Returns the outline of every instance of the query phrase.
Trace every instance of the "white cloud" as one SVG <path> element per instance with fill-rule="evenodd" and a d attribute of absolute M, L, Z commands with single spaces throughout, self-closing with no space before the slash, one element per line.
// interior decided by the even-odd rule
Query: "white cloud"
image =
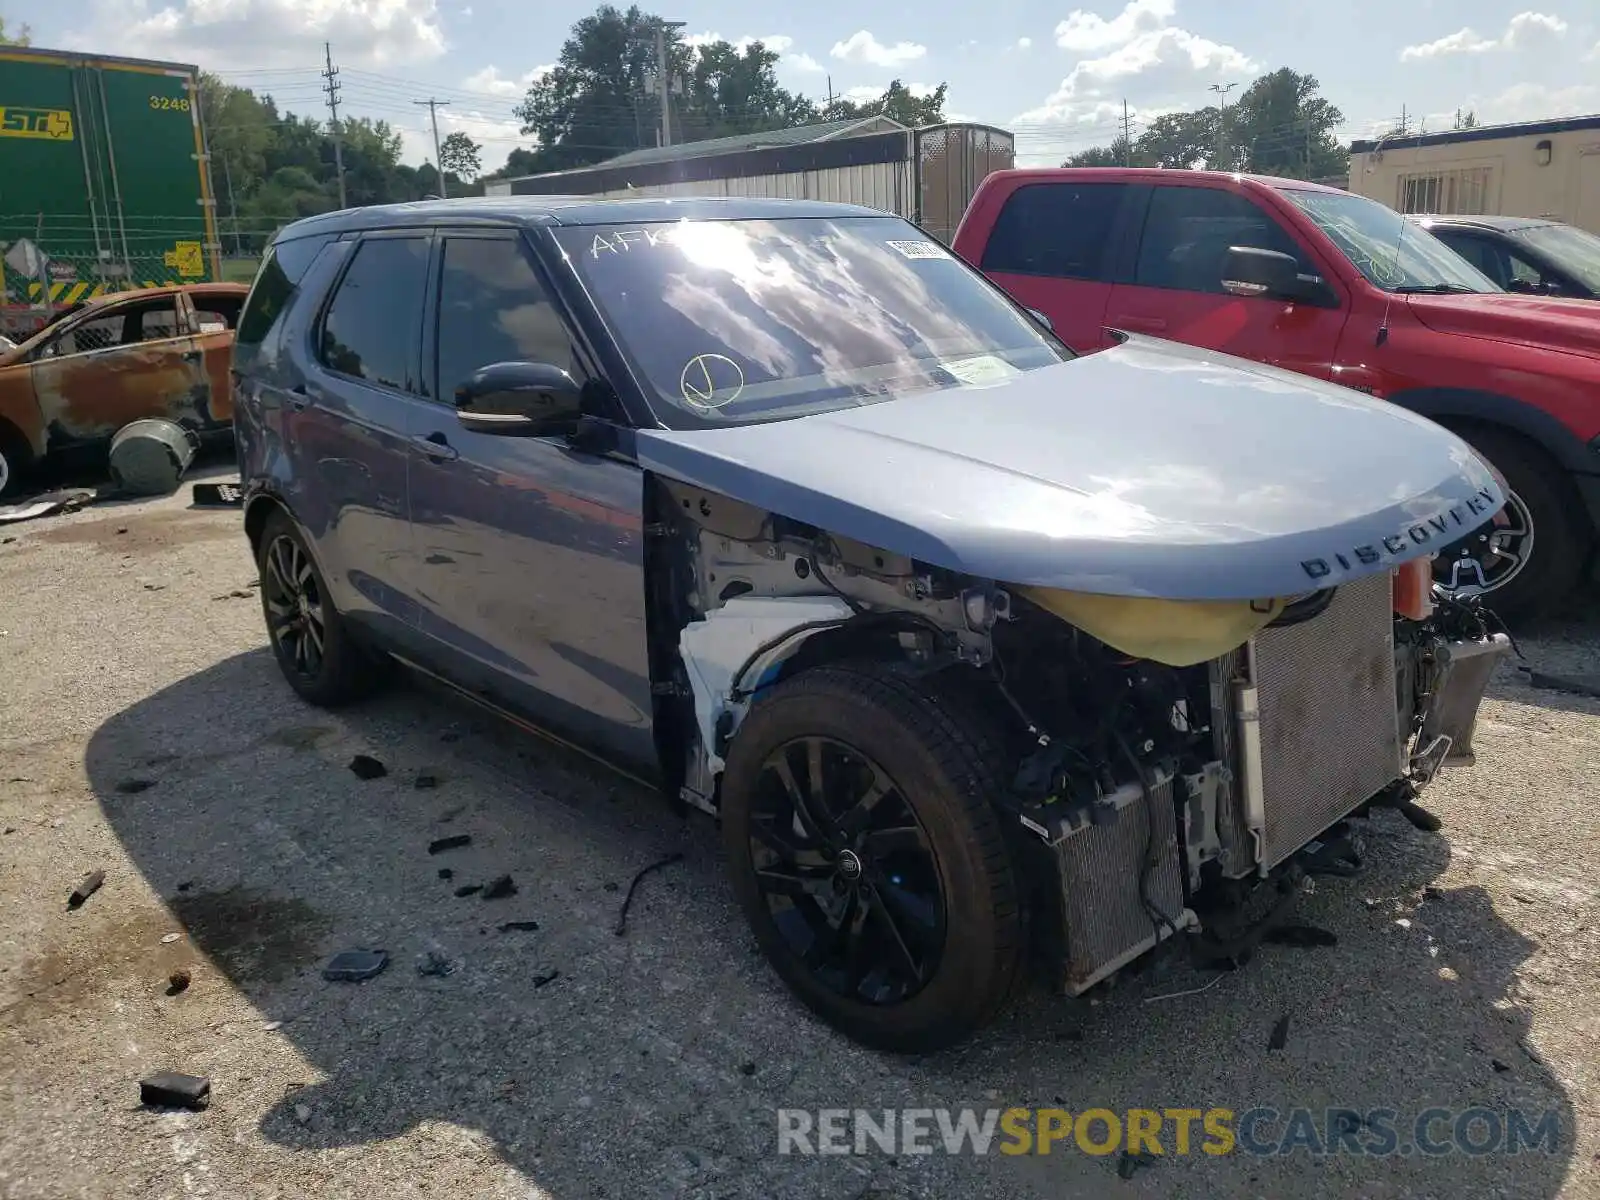
<path fill-rule="evenodd" d="M 1499 50 L 1521 49 L 1564 33 L 1568 27 L 1566 22 L 1558 16 L 1529 11 L 1512 16 L 1502 36 L 1488 39 L 1467 27 L 1430 42 L 1404 47 L 1400 53 L 1401 61 L 1424 60 L 1459 54 L 1476 54 Z"/>
<path fill-rule="evenodd" d="M 808 53 L 793 51 L 795 40 L 792 36 L 778 34 L 754 36 L 745 35 L 735 39 L 726 39 L 718 32 L 707 32 L 684 37 L 685 44 L 695 47 L 707 45 L 720 41 L 729 41 L 737 53 L 743 54 L 750 45 L 758 41 L 769 51 L 781 56 L 778 65 L 808 73 L 823 73 L 826 68 Z"/>
<path fill-rule="evenodd" d="M 464 79 L 460 87 L 465 91 L 489 94 L 520 100 L 534 83 L 554 68 L 554 64 L 545 64 L 534 68 L 523 75 L 509 78 L 502 76 L 494 65 L 486 66 Z"/>
<path fill-rule="evenodd" d="M 821 73 L 826 71 L 826 67 L 807 53 L 795 53 L 784 56 L 784 64 L 801 71 L 813 73 Z"/>
<path fill-rule="evenodd" d="M 1562 87 L 1552 87 L 1532 82 L 1516 84 L 1487 99 L 1466 104 L 1463 108 L 1472 108 L 1482 123 L 1493 124 L 1558 118 L 1591 114 L 1600 110 L 1600 84 L 1581 84 Z"/>
<path fill-rule="evenodd" d="M 1175 0 L 1130 0 L 1119 14 L 1108 20 L 1092 12 L 1074 10 L 1055 29 L 1057 45 L 1064 49 L 1082 52 L 1093 52 L 1125 44 L 1140 34 L 1165 27 L 1175 11 Z"/>
<path fill-rule="evenodd" d="M 858 86 L 847 89 L 843 94 L 844 99 L 859 104 L 878 100 L 887 92 L 888 84 L 874 86 Z M 937 90 L 936 86 L 924 83 L 912 82 L 903 85 L 912 96 L 920 99 L 930 96 Z"/>
<path fill-rule="evenodd" d="M 831 48 L 831 56 L 842 61 L 886 68 L 896 68 L 924 57 L 927 52 L 925 46 L 907 41 L 901 41 L 891 46 L 882 45 L 869 31 L 860 30 Z"/>
<path fill-rule="evenodd" d="M 1019 49 L 1026 50 L 1030 48 L 1032 44 L 1032 39 L 1028 37 L 1020 37 L 1017 42 L 1017 46 Z"/>
<path fill-rule="evenodd" d="M 110 45 L 123 55 L 201 63 L 212 70 L 302 67 L 322 62 L 324 41 L 334 44 L 342 66 L 373 67 L 413 64 L 432 60 L 445 53 L 446 43 L 436 0 L 179 0 L 158 7 L 149 0 L 99 0 L 94 17 L 77 26 L 84 31 L 65 38 L 69 48 L 103 50 Z"/>

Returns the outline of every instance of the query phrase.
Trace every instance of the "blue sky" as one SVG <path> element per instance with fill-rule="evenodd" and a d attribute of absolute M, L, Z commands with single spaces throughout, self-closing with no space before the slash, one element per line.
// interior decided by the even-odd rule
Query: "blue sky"
<path fill-rule="evenodd" d="M 1046 0 L 866 5 L 835 0 L 762 6 L 725 0 L 673 0 L 671 9 L 641 6 L 687 24 L 685 34 L 762 39 L 785 53 L 778 72 L 784 85 L 814 95 L 876 93 L 895 76 L 921 87 L 948 81 L 947 113 L 1014 129 L 1023 162 L 1049 163 L 1114 136 L 1126 100 L 1135 121 L 1213 101 L 1210 85 L 1235 83 L 1234 100 L 1255 75 L 1284 65 L 1313 74 L 1346 117 L 1345 132 L 1355 137 L 1387 126 L 1404 110 L 1431 129 L 1447 126 L 1457 107 L 1473 107 L 1483 121 L 1498 122 L 1600 112 L 1600 7 L 1591 0 L 1553 0 L 1534 8 L 1479 0 L 1348 0 L 1342 4 L 1249 0 L 1112 0 L 1085 8 Z M 429 150 L 425 110 L 411 103 L 430 94 L 444 100 L 440 134 L 462 127 L 485 145 L 485 167 L 495 167 L 521 140 L 511 110 L 535 72 L 554 62 L 573 22 L 594 8 L 571 0 L 175 0 L 60 0 L 46 9 L 0 0 L 9 24 L 30 23 L 35 44 L 195 62 L 236 82 L 273 91 L 283 107 L 306 112 L 318 106 L 322 43 L 331 40 L 349 113 L 386 118 L 405 132 L 407 159 L 418 162 Z"/>

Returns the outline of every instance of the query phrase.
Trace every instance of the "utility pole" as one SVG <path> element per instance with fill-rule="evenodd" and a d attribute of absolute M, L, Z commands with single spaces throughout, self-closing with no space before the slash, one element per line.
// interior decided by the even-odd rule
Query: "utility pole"
<path fill-rule="evenodd" d="M 439 176 L 440 192 L 441 198 L 448 198 L 448 194 L 444 167 L 441 154 L 437 122 L 437 107 L 450 105 L 448 101 L 439 101 L 433 98 L 423 100 L 417 100 L 412 103 L 429 107 L 432 127 L 432 133 L 435 150 L 435 164 Z"/>
<path fill-rule="evenodd" d="M 1127 102 L 1124 97 L 1122 104 L 1123 110 L 1122 126 L 1123 130 L 1123 166 L 1131 166 L 1131 152 L 1132 148 L 1131 137 L 1131 127 Z"/>
<path fill-rule="evenodd" d="M 234 190 L 231 178 L 230 155 L 224 151 L 222 160 L 232 219 L 235 245 L 235 256 L 241 256 L 241 251 L 238 218 L 238 213 Z"/>
<path fill-rule="evenodd" d="M 1231 82 L 1225 85 L 1213 84 L 1208 89 L 1219 94 L 1219 110 L 1218 156 L 1220 168 L 1225 169 L 1228 159 L 1228 143 L 1226 105 L 1227 93 L 1238 85 Z"/>
<path fill-rule="evenodd" d="M 338 70 L 333 64 L 331 56 L 331 43 L 325 43 L 325 54 L 326 68 L 322 74 L 327 81 L 323 89 L 328 96 L 327 105 L 330 112 L 332 137 L 334 145 L 340 209 L 348 207 L 344 169 L 342 159 L 342 139 L 338 116 L 338 94 L 340 86 L 337 82 Z"/>
<path fill-rule="evenodd" d="M 686 22 L 678 21 L 661 21 L 656 28 L 656 50 L 658 81 L 661 107 L 661 146 L 668 146 L 672 144 L 670 121 L 670 73 L 667 52 L 666 30 L 685 27 Z"/>

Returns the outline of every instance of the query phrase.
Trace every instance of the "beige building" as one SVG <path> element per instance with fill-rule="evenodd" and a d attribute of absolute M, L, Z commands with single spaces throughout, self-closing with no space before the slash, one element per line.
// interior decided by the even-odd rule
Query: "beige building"
<path fill-rule="evenodd" d="M 1564 221 L 1600 235 L 1600 115 L 1537 122 L 1483 127 L 1441 133 L 1362 140 L 1353 143 L 1348 189 L 1407 213 L 1540 217 Z"/>

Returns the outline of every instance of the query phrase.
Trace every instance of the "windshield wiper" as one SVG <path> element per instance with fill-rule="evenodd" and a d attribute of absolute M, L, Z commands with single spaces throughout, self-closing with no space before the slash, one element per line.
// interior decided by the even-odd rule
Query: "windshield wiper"
<path fill-rule="evenodd" d="M 1475 289 L 1465 285 L 1450 283 L 1436 283 L 1432 284 L 1404 285 L 1395 287 L 1393 291 L 1398 294 L 1482 294 Z"/>

